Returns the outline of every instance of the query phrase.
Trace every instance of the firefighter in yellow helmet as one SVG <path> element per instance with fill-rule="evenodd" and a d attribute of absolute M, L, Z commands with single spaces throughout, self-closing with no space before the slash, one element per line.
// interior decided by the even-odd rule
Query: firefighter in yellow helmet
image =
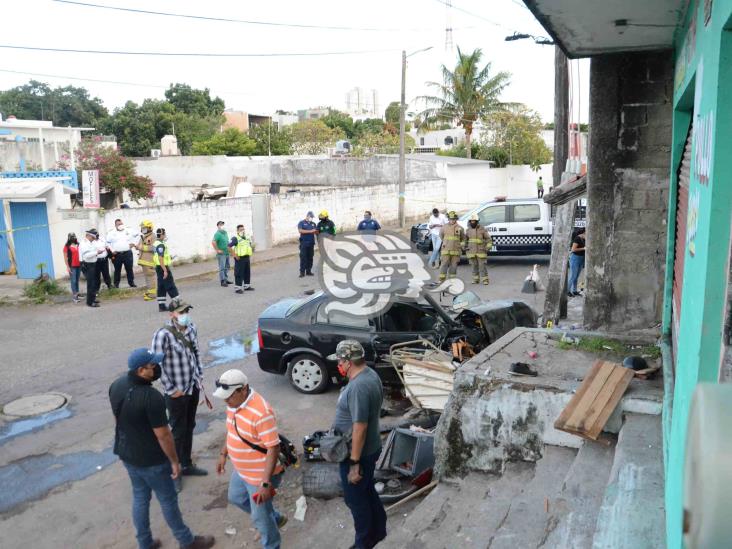
<path fill-rule="evenodd" d="M 462 243 L 465 238 L 465 233 L 462 227 L 457 224 L 458 216 L 455 211 L 448 212 L 448 224 L 441 227 L 440 232 L 440 237 L 442 241 L 441 254 L 441 265 L 440 269 L 439 280 L 442 281 L 448 278 L 455 278 L 457 275 L 457 269 L 461 255 Z"/>
<path fill-rule="evenodd" d="M 157 285 L 156 274 L 153 261 L 153 244 L 155 240 L 155 235 L 153 229 L 153 223 L 149 220 L 143 220 L 140 225 L 140 238 L 136 246 L 139 253 L 138 263 L 142 268 L 145 280 L 146 291 L 143 296 L 145 301 L 151 301 L 156 298 L 157 290 Z"/>
<path fill-rule="evenodd" d="M 489 280 L 486 263 L 488 251 L 492 248 L 493 243 L 490 235 L 484 227 L 480 226 L 477 214 L 473 214 L 470 218 L 466 232 L 467 245 L 466 256 L 472 266 L 472 282 L 477 285 L 481 280 L 483 284 L 489 284 Z"/>
<path fill-rule="evenodd" d="M 336 228 L 334 222 L 329 218 L 329 214 L 327 210 L 323 210 L 318 214 L 319 222 L 316 227 L 318 231 L 318 234 L 335 235 L 336 233 Z"/>

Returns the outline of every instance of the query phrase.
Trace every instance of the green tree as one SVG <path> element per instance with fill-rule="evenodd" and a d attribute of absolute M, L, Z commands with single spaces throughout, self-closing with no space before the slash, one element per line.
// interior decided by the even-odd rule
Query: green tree
<path fill-rule="evenodd" d="M 387 123 L 390 123 L 398 127 L 400 118 L 400 103 L 396 101 L 389 103 L 385 111 L 385 119 Z"/>
<path fill-rule="evenodd" d="M 110 115 L 99 98 L 91 98 L 85 88 L 69 86 L 52 89 L 46 84 L 32 79 L 28 84 L 23 85 L 0 92 L 0 110 L 5 116 L 14 115 L 19 119 L 42 120 L 49 120 L 56 126 L 97 127 Z"/>
<path fill-rule="evenodd" d="M 332 128 L 328 126 L 321 120 L 306 120 L 290 126 L 293 142 L 293 151 L 296 154 L 307 154 L 314 155 L 326 153 L 329 147 L 333 147 L 337 141 L 345 138 L 345 132 L 340 128 Z"/>
<path fill-rule="evenodd" d="M 506 72 L 500 72 L 493 76 L 490 75 L 491 63 L 487 64 L 481 68 L 482 51 L 478 48 L 469 54 L 464 54 L 458 47 L 458 61 L 453 71 L 442 65 L 443 83 L 430 82 L 426 84 L 436 90 L 436 95 L 421 97 L 428 107 L 421 114 L 422 119 L 434 118 L 462 126 L 465 133 L 466 150 L 470 159 L 473 126 L 476 122 L 504 109 L 508 105 L 499 101 L 499 96 L 509 83 L 510 75 Z"/>
<path fill-rule="evenodd" d="M 354 122 L 350 115 L 330 108 L 329 114 L 321 119 L 328 127 L 342 130 L 348 140 L 354 138 Z"/>
<path fill-rule="evenodd" d="M 137 175 L 134 162 L 123 155 L 116 149 L 101 141 L 100 135 L 89 139 L 84 139 L 75 150 L 75 158 L 79 181 L 83 170 L 99 170 L 100 188 L 114 192 L 118 202 L 122 201 L 122 192 L 127 190 L 133 200 L 154 197 L 154 184 L 150 178 Z M 69 155 L 65 154 L 58 163 L 57 168 L 66 170 L 70 168 L 70 160 Z"/>
<path fill-rule="evenodd" d="M 215 155 L 238 156 L 249 156 L 254 155 L 257 147 L 255 140 L 251 139 L 247 134 L 235 128 L 228 128 L 222 132 L 214 135 L 207 139 L 194 142 L 191 149 L 191 154 L 196 155 Z"/>
<path fill-rule="evenodd" d="M 273 124 L 261 124 L 250 127 L 249 136 L 256 142 L 256 149 L 254 154 L 261 156 L 266 156 L 271 152 L 272 155 L 288 155 L 292 153 L 292 134 L 288 127 L 279 128 Z"/>
<path fill-rule="evenodd" d="M 369 133 L 363 134 L 354 147 L 354 155 L 359 156 L 363 156 L 377 154 L 397 154 L 399 151 L 399 135 L 387 132 L 383 132 L 379 134 L 375 133 Z M 415 147 L 415 140 L 409 135 L 405 135 L 405 148 L 409 150 Z"/>
<path fill-rule="evenodd" d="M 552 153 L 541 137 L 541 132 L 544 127 L 539 114 L 523 105 L 517 105 L 508 110 L 495 114 L 489 125 L 492 130 L 488 135 L 492 136 L 484 143 L 495 150 L 499 149 L 508 154 L 508 163 L 513 164 L 528 164 L 534 169 L 538 169 L 540 165 L 552 162 Z"/>
<path fill-rule="evenodd" d="M 208 88 L 202 89 L 195 89 L 186 84 L 177 83 L 171 85 L 165 92 L 165 97 L 167 101 L 173 105 L 178 112 L 205 118 L 211 116 L 221 116 L 225 108 L 225 102 L 219 97 L 212 99 Z"/>
<path fill-rule="evenodd" d="M 359 140 L 363 135 L 371 133 L 376 134 L 380 134 L 384 132 L 385 124 L 383 120 L 379 119 L 367 119 L 356 121 L 354 125 L 354 139 Z"/>

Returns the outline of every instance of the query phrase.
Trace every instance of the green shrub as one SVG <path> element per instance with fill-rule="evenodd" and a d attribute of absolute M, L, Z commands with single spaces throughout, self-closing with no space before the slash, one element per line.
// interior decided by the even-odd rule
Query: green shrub
<path fill-rule="evenodd" d="M 55 280 L 45 277 L 39 277 L 24 288 L 24 295 L 35 303 L 40 304 L 49 301 L 50 296 L 61 295 L 68 293 L 63 289 L 61 288 Z"/>

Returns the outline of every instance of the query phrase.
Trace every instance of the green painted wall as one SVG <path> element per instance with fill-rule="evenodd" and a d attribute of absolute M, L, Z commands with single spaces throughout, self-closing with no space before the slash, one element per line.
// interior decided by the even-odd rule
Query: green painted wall
<path fill-rule="evenodd" d="M 675 383 L 671 410 L 665 410 L 666 429 L 665 452 L 667 457 L 666 486 L 667 545 L 671 549 L 683 547 L 682 530 L 684 450 L 689 409 L 694 388 L 699 381 L 718 381 L 730 243 L 730 225 L 732 218 L 732 83 L 732 0 L 691 0 L 689 12 L 675 42 L 676 76 L 674 87 L 674 115 L 672 185 L 675 185 L 678 162 L 691 115 L 694 122 L 691 179 L 687 220 L 687 245 L 677 355 L 675 359 Z M 670 332 L 670 301 L 664 309 L 664 335 Z M 669 246 L 673 246 L 675 214 L 669 213 Z M 673 269 L 673 254 L 667 254 L 667 272 Z M 666 300 L 670 299 L 669 280 L 667 276 Z M 706 21 L 707 4 L 711 6 L 711 17 Z M 669 204 L 669 212 L 675 209 L 675 204 Z M 670 198 L 675 201 L 675 191 Z"/>

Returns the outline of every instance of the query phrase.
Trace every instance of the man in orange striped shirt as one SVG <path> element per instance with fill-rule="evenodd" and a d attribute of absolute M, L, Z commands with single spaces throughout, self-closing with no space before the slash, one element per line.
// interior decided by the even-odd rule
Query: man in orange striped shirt
<path fill-rule="evenodd" d="M 248 513 L 261 536 L 262 547 L 266 549 L 279 549 L 281 541 L 279 530 L 288 520 L 274 508 L 273 498 L 280 483 L 283 469 L 278 463 L 280 441 L 273 409 L 262 396 L 249 387 L 247 376 L 240 370 L 232 369 L 223 373 L 217 382 L 214 396 L 225 401 L 227 405 L 227 434 L 217 466 L 217 474 L 224 474 L 227 456 L 231 459 L 234 469 L 229 484 L 228 501 Z"/>

